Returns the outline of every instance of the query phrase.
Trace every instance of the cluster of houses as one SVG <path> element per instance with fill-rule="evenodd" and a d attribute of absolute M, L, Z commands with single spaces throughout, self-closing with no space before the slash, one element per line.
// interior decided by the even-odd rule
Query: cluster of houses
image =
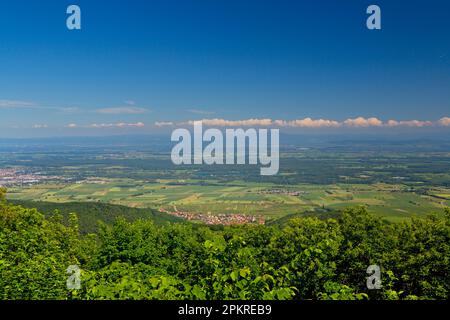
<path fill-rule="evenodd" d="M 59 176 L 46 176 L 39 173 L 33 173 L 23 170 L 12 168 L 0 168 L 0 186 L 5 186 L 5 187 L 17 185 L 31 185 L 46 181 L 64 180 L 64 178 Z"/>
<path fill-rule="evenodd" d="M 159 211 L 165 213 L 188 220 L 197 221 L 203 222 L 208 225 L 229 225 L 252 224 L 264 224 L 265 220 L 263 216 L 248 215 L 242 214 L 209 214 L 197 213 L 182 211 L 174 210 L 176 211 L 170 211 L 160 207 Z"/>
<path fill-rule="evenodd" d="M 282 189 L 270 189 L 266 190 L 263 190 L 258 193 L 263 194 L 275 194 L 291 196 L 299 196 L 303 194 L 305 194 L 308 192 L 294 190 Z"/>

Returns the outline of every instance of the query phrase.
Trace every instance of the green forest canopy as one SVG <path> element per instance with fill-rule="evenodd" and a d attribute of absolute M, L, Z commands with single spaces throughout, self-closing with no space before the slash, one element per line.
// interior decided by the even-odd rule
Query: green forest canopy
<path fill-rule="evenodd" d="M 347 209 L 338 217 L 327 219 L 312 217 L 296 217 L 280 225 L 264 226 L 249 225 L 225 227 L 219 231 L 204 226 L 196 227 L 186 223 L 173 223 L 155 224 L 151 219 L 128 221 L 120 217 L 110 224 L 100 224 L 95 233 L 81 234 L 77 214 L 70 214 L 65 223 L 61 215 L 45 216 L 38 211 L 6 202 L 3 188 L 0 192 L 0 299 L 353 299 L 448 299 L 450 287 L 450 213 L 447 208 L 445 216 L 420 217 L 397 223 L 390 223 L 368 214 L 364 208 Z M 366 286 L 366 268 L 373 264 L 381 266 L 381 290 L 368 290 Z M 71 264 L 81 267 L 81 290 L 67 289 L 66 283 L 69 276 L 66 271 Z"/>

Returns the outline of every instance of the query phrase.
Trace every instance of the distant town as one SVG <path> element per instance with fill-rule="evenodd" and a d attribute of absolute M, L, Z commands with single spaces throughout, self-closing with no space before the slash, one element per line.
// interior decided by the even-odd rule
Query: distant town
<path fill-rule="evenodd" d="M 308 192 L 302 191 L 293 190 L 283 189 L 269 189 L 267 190 L 263 190 L 258 193 L 261 194 L 274 194 L 292 196 L 299 196 L 303 194 L 308 194 Z"/>
<path fill-rule="evenodd" d="M 21 186 L 32 185 L 45 182 L 67 181 L 70 179 L 60 176 L 51 176 L 45 175 L 39 172 L 33 172 L 29 170 L 24 169 L 12 168 L 0 168 L 0 186 L 6 186 L 4 187 L 13 186 Z"/>
<path fill-rule="evenodd" d="M 182 211 L 178 211 L 175 207 L 173 212 L 160 207 L 159 212 L 165 213 L 191 221 L 199 221 L 204 223 L 208 225 L 230 225 L 253 224 L 265 224 L 265 220 L 262 215 L 258 216 L 253 215 L 237 214 L 209 214 L 197 213 Z"/>

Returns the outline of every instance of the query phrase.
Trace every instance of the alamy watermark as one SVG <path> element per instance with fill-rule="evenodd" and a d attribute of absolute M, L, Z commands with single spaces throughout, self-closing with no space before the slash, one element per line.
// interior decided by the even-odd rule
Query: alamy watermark
<path fill-rule="evenodd" d="M 66 269 L 66 273 L 70 275 L 67 279 L 66 283 L 67 289 L 72 290 L 77 290 L 81 289 L 81 271 L 78 265 L 71 265 Z"/>
<path fill-rule="evenodd" d="M 77 5 L 71 5 L 67 7 L 66 13 L 69 15 L 66 20 L 66 27 L 70 30 L 81 30 L 81 10 L 79 6 Z"/>
<path fill-rule="evenodd" d="M 68 30 L 81 30 L 81 9 L 79 5 L 72 4 L 68 6 L 66 10 L 66 14 L 69 15 L 66 20 L 66 26 Z M 374 4 L 368 6 L 365 13 L 370 15 L 366 21 L 366 25 L 367 29 L 372 30 L 381 30 L 381 10 L 379 6 Z"/>
<path fill-rule="evenodd" d="M 381 270 L 379 266 L 377 265 L 371 265 L 367 268 L 366 273 L 370 275 L 367 278 L 366 284 L 368 289 L 371 290 L 376 290 L 381 289 Z"/>
<path fill-rule="evenodd" d="M 278 173 L 279 169 L 279 129 L 257 129 L 250 128 L 246 130 L 242 129 L 225 129 L 225 142 L 223 133 L 220 129 L 210 128 L 203 132 L 203 126 L 201 121 L 195 121 L 193 124 L 193 138 L 189 129 L 179 128 L 173 131 L 171 137 L 171 141 L 179 142 L 173 147 L 171 154 L 172 162 L 176 165 L 188 165 L 192 164 L 199 165 L 203 164 L 210 165 L 215 164 L 222 165 L 245 164 L 261 166 L 260 171 L 260 175 L 274 175 Z M 203 149 L 203 142 L 209 143 Z M 268 147 L 270 137 L 270 153 Z"/>

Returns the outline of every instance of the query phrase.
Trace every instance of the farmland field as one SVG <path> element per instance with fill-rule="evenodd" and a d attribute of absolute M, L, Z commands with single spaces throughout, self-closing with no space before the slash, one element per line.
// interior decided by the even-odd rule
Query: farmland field
<path fill-rule="evenodd" d="M 325 144 L 301 149 L 297 146 L 283 149 L 279 176 L 262 178 L 256 169 L 246 166 L 185 166 L 177 167 L 172 165 L 165 149 L 137 152 L 131 144 L 120 149 L 113 146 L 106 151 L 102 147 L 94 146 L 82 152 L 76 152 L 62 148 L 54 152 L 0 152 L 0 165 L 6 168 L 15 168 L 40 175 L 50 175 L 56 178 L 29 184 L 20 183 L 8 186 L 8 198 L 18 200 L 29 200 L 59 203 L 76 202 L 92 202 L 107 203 L 139 208 L 149 208 L 171 212 L 180 211 L 205 214 L 235 214 L 263 216 L 266 221 L 280 218 L 287 215 L 316 211 L 338 211 L 348 207 L 365 206 L 370 213 L 396 221 L 412 216 L 443 212 L 443 208 L 450 205 L 450 170 L 448 144 L 402 144 L 397 152 L 391 151 L 392 146 L 388 143 L 374 147 L 371 143 L 359 142 L 357 148 L 352 143 L 343 143 L 338 147 Z"/>
<path fill-rule="evenodd" d="M 162 208 L 193 212 L 233 214 L 235 213 L 264 215 L 268 218 L 277 218 L 287 214 L 299 213 L 320 208 L 339 209 L 355 206 L 366 206 L 369 212 L 393 219 L 436 212 L 441 212 L 444 206 L 450 206 L 450 201 L 408 191 L 402 185 L 308 185 L 291 185 L 288 190 L 301 193 L 295 196 L 289 195 L 264 193 L 262 191 L 281 188 L 280 186 L 268 183 L 249 186 L 236 180 L 222 186 L 210 185 L 172 185 L 177 182 L 168 180 L 164 182 L 148 183 L 123 179 L 107 179 L 103 183 L 49 184 L 9 189 L 9 195 L 10 199 L 29 200 L 36 200 L 52 202 L 103 202 L 141 208 Z"/>

